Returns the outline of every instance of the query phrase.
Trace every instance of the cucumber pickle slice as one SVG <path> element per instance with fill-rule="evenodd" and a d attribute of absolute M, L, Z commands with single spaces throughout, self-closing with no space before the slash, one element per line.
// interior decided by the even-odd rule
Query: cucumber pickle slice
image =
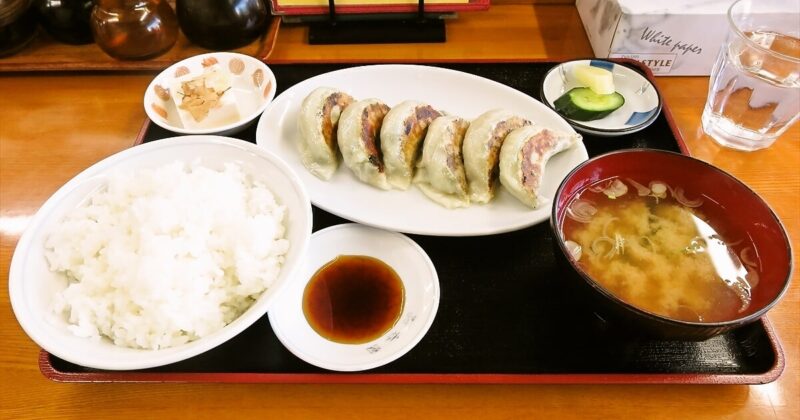
<path fill-rule="evenodd" d="M 617 92 L 609 94 L 598 94 L 586 87 L 578 87 L 570 90 L 557 99 L 554 103 L 555 110 L 564 116 L 577 121 L 588 121 L 600 119 L 608 115 L 623 105 L 625 101 L 623 96 Z"/>

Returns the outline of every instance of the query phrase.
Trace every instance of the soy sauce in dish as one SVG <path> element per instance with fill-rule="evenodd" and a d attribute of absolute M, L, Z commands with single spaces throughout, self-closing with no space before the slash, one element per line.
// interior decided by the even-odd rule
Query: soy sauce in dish
<path fill-rule="evenodd" d="M 373 257 L 358 255 L 340 255 L 325 265 L 316 272 L 306 286 L 303 296 L 303 312 L 311 327 L 324 338 L 336 342 L 346 344 L 362 344 L 373 340 L 381 336 L 395 325 L 403 311 L 405 290 L 402 281 L 394 269 L 382 261 Z"/>

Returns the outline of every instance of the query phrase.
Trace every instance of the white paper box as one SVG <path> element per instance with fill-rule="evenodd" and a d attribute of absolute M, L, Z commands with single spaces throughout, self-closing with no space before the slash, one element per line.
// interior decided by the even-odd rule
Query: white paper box
<path fill-rule="evenodd" d="M 727 11 L 734 0 L 576 0 L 576 6 L 596 57 L 605 58 L 625 57 L 643 62 L 657 75 L 709 75 L 719 50 L 729 30 Z M 787 0 L 784 9 L 769 12 L 782 14 L 791 13 L 796 14 L 800 23 L 800 11 L 795 0 Z"/>

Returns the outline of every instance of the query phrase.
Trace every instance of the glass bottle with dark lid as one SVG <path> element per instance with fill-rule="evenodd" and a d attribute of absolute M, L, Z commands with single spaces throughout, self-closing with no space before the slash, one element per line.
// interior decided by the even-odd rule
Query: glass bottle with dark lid
<path fill-rule="evenodd" d="M 32 5 L 32 0 L 0 0 L 0 57 L 10 55 L 19 51 L 33 39 L 37 31 L 38 26 L 36 12 Z"/>
<path fill-rule="evenodd" d="M 162 54 L 171 48 L 177 40 L 178 30 L 178 23 L 172 7 L 164 0 L 98 0 L 91 17 L 91 26 L 95 41 L 106 53 L 115 58 L 126 60 L 141 60 L 151 58 Z"/>

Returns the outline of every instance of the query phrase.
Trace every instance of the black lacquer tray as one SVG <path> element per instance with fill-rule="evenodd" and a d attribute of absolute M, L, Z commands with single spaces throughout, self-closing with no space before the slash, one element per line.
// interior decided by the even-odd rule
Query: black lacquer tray
<path fill-rule="evenodd" d="M 314 383 L 696 383 L 754 384 L 773 381 L 782 373 L 784 362 L 780 344 L 766 319 L 703 342 L 661 341 L 612 332 L 599 318 L 572 305 L 561 283 L 563 276 L 555 262 L 549 224 L 543 223 L 526 229 L 506 234 L 467 238 L 411 236 L 429 254 L 439 273 L 441 289 L 440 309 L 430 331 L 416 347 L 397 361 L 367 372 L 347 374 L 329 372 L 301 361 L 284 348 L 272 332 L 266 316 L 229 342 L 206 353 L 176 364 L 140 371 L 116 372 L 95 370 L 68 363 L 42 351 L 39 364 L 46 377 L 59 381 L 233 382 Z M 616 138 L 583 137 L 590 156 L 622 148 L 655 148 L 687 153 L 666 103 L 661 114 L 653 124 L 640 132 Z M 458 63 L 428 63 L 490 78 L 538 98 L 541 78 L 556 62 L 464 62 Z M 307 78 L 355 64 L 274 64 L 269 64 L 277 79 L 278 93 Z M 153 141 L 176 135 L 147 121 L 136 143 Z M 314 231 L 347 221 L 314 207 Z M 234 137 L 255 142 L 256 123 Z M 629 60 L 627 64 L 652 78 L 648 70 Z"/>

